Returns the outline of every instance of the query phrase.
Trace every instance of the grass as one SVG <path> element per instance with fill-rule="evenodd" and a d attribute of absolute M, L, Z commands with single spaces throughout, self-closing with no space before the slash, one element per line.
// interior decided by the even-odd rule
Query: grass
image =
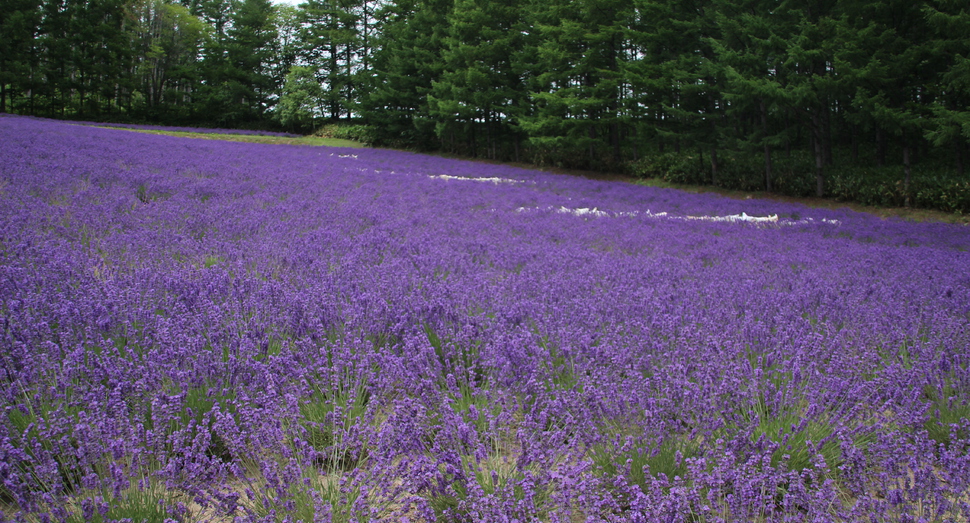
<path fill-rule="evenodd" d="M 359 455 L 348 448 L 344 438 L 345 432 L 355 424 L 367 416 L 369 395 L 364 381 L 360 380 L 347 385 L 337 385 L 331 390 L 316 389 L 307 401 L 299 406 L 302 415 L 308 444 L 320 453 L 320 458 L 331 472 L 342 470 L 352 470 L 360 465 L 365 457 Z"/>
<path fill-rule="evenodd" d="M 180 447 L 191 448 L 196 444 L 205 444 L 204 451 L 206 455 L 224 462 L 232 461 L 234 454 L 230 444 L 224 437 L 222 430 L 216 428 L 217 415 L 216 410 L 232 418 L 237 417 L 236 391 L 211 382 L 182 389 L 173 385 L 170 391 L 174 397 L 181 396 L 182 404 L 175 414 L 155 410 L 150 402 L 132 405 L 133 410 L 142 413 L 142 422 L 147 430 L 156 432 L 164 438 L 163 450 L 166 455 L 175 455 Z"/>
<path fill-rule="evenodd" d="M 491 441 L 490 424 L 501 416 L 503 409 L 502 404 L 491 399 L 484 391 L 477 389 L 472 385 L 462 381 L 458 386 L 459 391 L 449 391 L 447 395 L 450 402 L 450 408 L 466 422 L 474 426 L 481 441 Z"/>
<path fill-rule="evenodd" d="M 375 409 L 369 389 L 370 379 L 365 365 L 340 360 L 348 355 L 327 350 L 326 357 L 328 371 L 314 375 L 307 380 L 309 396 L 299 405 L 300 416 L 298 433 L 306 446 L 290 441 L 289 460 L 278 459 L 273 469 L 274 458 L 249 459 L 247 478 L 241 478 L 251 493 L 241 497 L 243 511 L 264 521 L 288 522 L 293 521 L 329 521 L 340 523 L 378 519 L 390 512 L 394 500 L 382 493 L 369 490 L 367 478 L 372 464 L 368 446 L 360 443 L 353 434 L 356 428 L 375 422 Z M 286 485 L 279 483 L 279 472 L 299 466 L 300 480 Z M 270 352 L 282 343 L 274 338 L 270 343 Z M 336 334 L 331 343 L 340 337 Z"/>
<path fill-rule="evenodd" d="M 663 476 L 672 485 L 676 478 L 686 479 L 689 471 L 687 459 L 701 456 L 700 442 L 679 435 L 671 435 L 658 445 L 639 446 L 630 444 L 620 445 L 615 442 L 595 445 L 590 448 L 590 457 L 597 471 L 609 479 L 623 472 L 628 483 L 639 487 L 642 492 L 647 493 L 649 489 L 648 484 L 650 478 L 659 479 Z"/>
<path fill-rule="evenodd" d="M 273 495 L 270 490 L 262 489 L 258 499 L 244 504 L 250 513 L 259 517 L 259 521 L 293 522 L 330 521 L 336 523 L 346 523 L 352 521 L 369 521 L 369 513 L 367 504 L 363 503 L 361 486 L 354 481 L 343 476 L 326 474 L 311 466 L 306 466 L 303 470 L 303 481 L 293 483 L 283 492 Z"/>
<path fill-rule="evenodd" d="M 77 406 L 69 394 L 57 400 L 38 393 L 34 401 L 24 389 L 22 404 L 8 409 L 6 415 L 11 431 L 10 438 L 18 448 L 24 449 L 25 454 L 13 467 L 21 477 L 27 478 L 31 484 L 39 486 L 42 491 L 53 494 L 76 492 L 80 487 L 83 474 L 75 452 L 77 443 L 73 438 L 64 437 L 57 428 L 59 421 L 67 420 L 71 423 L 76 423 L 82 408 Z M 0 482 L 0 500 L 7 502 L 15 499 L 14 493 L 4 484 Z"/>
<path fill-rule="evenodd" d="M 923 425 L 930 438 L 939 445 L 950 447 L 955 441 L 967 439 L 967 429 L 970 418 L 970 402 L 966 394 L 949 383 L 945 383 L 940 387 L 928 386 L 924 387 L 924 399 L 928 401 L 930 405 L 927 419 Z"/>
<path fill-rule="evenodd" d="M 777 444 L 777 448 L 772 452 L 770 463 L 773 468 L 785 462 L 785 469 L 792 471 L 801 471 L 813 467 L 813 456 L 822 455 L 829 470 L 834 470 L 841 463 L 842 457 L 838 441 L 833 439 L 835 428 L 824 420 L 806 420 L 794 412 L 774 417 L 761 418 L 752 432 L 752 440 L 756 441 L 763 437 Z"/>
<path fill-rule="evenodd" d="M 162 482 L 145 478 L 140 481 L 129 480 L 129 488 L 116 493 L 111 487 L 102 489 L 101 495 L 86 499 L 77 506 L 74 506 L 66 520 L 67 523 L 104 523 L 125 520 L 142 523 L 160 523 L 185 521 L 179 513 L 177 502 L 181 496 L 167 489 Z M 101 498 L 103 505 L 99 506 L 94 500 Z"/>
<path fill-rule="evenodd" d="M 642 179 L 616 175 L 617 179 L 644 186 L 674 189 L 694 193 L 713 193 L 735 199 L 761 199 L 800 204 L 815 208 L 838 209 L 848 209 L 874 215 L 883 218 L 895 218 L 918 222 L 939 222 L 970 225 L 970 215 L 926 209 L 898 207 L 879 207 L 825 198 L 809 197 L 793 197 L 758 191 L 746 191 L 726 189 L 713 186 L 701 186 L 673 183 L 657 178 L 648 178 Z"/>
<path fill-rule="evenodd" d="M 179 131 L 147 130 L 116 127 L 107 127 L 110 128 L 143 133 L 202 139 L 282 145 L 317 146 L 360 148 L 365 147 L 362 143 L 350 140 L 312 136 L 291 137 L 244 135 L 213 133 L 203 133 Z"/>
<path fill-rule="evenodd" d="M 429 343 L 434 349 L 442 368 L 442 377 L 452 374 L 457 382 L 465 385 L 480 386 L 487 380 L 486 372 L 480 364 L 480 342 L 476 340 L 463 341 L 450 339 L 450 337 L 442 337 L 432 326 L 425 325 L 424 329 Z"/>
<path fill-rule="evenodd" d="M 460 469 L 451 474 L 443 473 L 444 482 L 438 486 L 428 499 L 428 503 L 436 516 L 436 520 L 451 523 L 461 523 L 477 520 L 473 512 L 476 502 L 482 499 L 511 499 L 526 512 L 541 519 L 547 515 L 548 505 L 551 499 L 551 493 L 546 486 L 536 486 L 532 478 L 540 472 L 534 463 L 521 468 L 513 450 L 502 445 L 482 456 L 464 455 L 460 457 Z"/>

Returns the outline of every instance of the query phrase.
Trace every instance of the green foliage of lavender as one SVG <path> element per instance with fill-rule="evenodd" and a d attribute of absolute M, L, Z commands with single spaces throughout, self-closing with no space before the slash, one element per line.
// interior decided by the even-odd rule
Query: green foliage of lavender
<path fill-rule="evenodd" d="M 216 142 L 72 125 L 22 117 L 0 119 L 0 521 L 635 521 L 958 521 L 970 519 L 970 234 L 965 226 L 883 220 L 863 214 L 598 181 L 392 151 Z"/>

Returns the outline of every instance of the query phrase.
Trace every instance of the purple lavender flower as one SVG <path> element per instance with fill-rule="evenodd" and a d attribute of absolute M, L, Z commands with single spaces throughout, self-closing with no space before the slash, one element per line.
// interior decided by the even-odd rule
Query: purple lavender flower
<path fill-rule="evenodd" d="M 390 151 L 214 142 L 0 116 L 0 513 L 24 520 L 252 521 L 383 520 L 496 521 L 745 521 L 966 520 L 970 473 L 970 358 L 970 236 L 964 226 L 883 220 L 868 215 L 759 200 L 737 200 Z"/>

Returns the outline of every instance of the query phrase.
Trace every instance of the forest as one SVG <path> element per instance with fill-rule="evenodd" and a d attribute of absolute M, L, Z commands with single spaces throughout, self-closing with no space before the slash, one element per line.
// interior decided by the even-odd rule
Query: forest
<path fill-rule="evenodd" d="M 672 181 L 801 196 L 822 196 L 879 205 L 904 205 L 970 213 L 970 182 L 965 175 L 970 137 L 970 8 L 960 0 L 310 0 L 296 7 L 255 0 L 0 0 L 0 112 L 79 120 L 286 130 L 304 133 L 325 130 L 372 144 L 550 166 L 617 172 Z"/>

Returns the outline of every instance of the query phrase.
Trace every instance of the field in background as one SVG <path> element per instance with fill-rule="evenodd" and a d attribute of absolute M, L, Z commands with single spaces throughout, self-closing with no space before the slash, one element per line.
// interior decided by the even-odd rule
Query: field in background
<path fill-rule="evenodd" d="M 151 134 L 157 134 L 190 138 L 218 140 L 281 145 L 296 145 L 360 148 L 364 144 L 350 140 L 312 136 L 266 136 L 231 134 L 212 132 L 200 132 L 153 130 L 131 129 L 133 131 Z"/>
<path fill-rule="evenodd" d="M 829 209 L 845 209 L 873 214 L 883 218 L 898 218 L 917 221 L 935 221 L 964 224 L 970 223 L 970 216 L 960 213 L 952 213 L 929 209 L 879 206 L 874 206 L 825 198 L 795 197 L 766 193 L 762 191 L 746 191 L 726 189 L 712 186 L 684 184 L 666 181 L 662 178 L 640 178 L 623 174 L 565 169 L 546 169 L 547 171 L 585 177 L 591 179 L 628 182 L 653 187 L 659 187 L 697 193 L 709 192 L 737 199 L 769 199 Z M 166 130 L 143 130 L 142 132 L 194 138 L 274 144 L 343 147 L 366 147 L 364 143 L 350 139 L 335 138 L 331 136 L 343 128 L 336 126 L 322 128 L 322 132 L 305 136 L 251 136 L 218 132 L 193 132 Z M 523 164 L 516 164 L 509 162 L 494 162 L 528 169 L 536 167 Z M 355 131 L 361 126 L 349 126 Z"/>
<path fill-rule="evenodd" d="M 857 212 L 579 178 L 395 151 L 196 140 L 15 117 L 0 117 L 0 518 L 28 521 L 422 521 L 945 521 L 970 519 L 970 237 L 965 226 L 878 218 Z"/>

